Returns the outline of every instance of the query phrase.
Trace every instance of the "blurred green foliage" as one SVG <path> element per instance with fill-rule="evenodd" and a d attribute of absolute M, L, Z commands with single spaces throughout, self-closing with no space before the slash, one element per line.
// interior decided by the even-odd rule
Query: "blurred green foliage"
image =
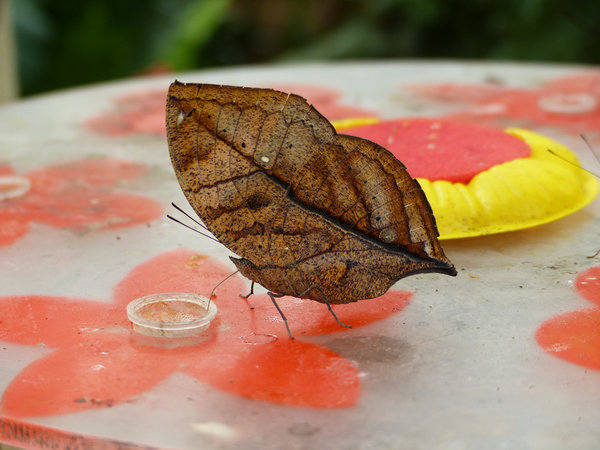
<path fill-rule="evenodd" d="M 600 63 L 600 0 L 569 2 L 562 0 L 160 0 L 133 1 L 119 0 L 13 0 L 12 5 L 17 38 L 21 91 L 25 95 L 63 87 L 129 76 L 155 70 L 184 70 L 228 65 L 285 61 L 326 60 L 349 58 L 434 58 L 489 59 L 590 63 Z"/>

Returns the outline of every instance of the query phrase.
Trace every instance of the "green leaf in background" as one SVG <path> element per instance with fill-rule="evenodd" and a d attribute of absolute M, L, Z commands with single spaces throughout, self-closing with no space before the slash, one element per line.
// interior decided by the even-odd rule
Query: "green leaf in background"
<path fill-rule="evenodd" d="M 183 8 L 178 16 L 178 26 L 170 30 L 158 47 L 156 55 L 157 60 L 166 63 L 175 70 L 182 70 L 196 67 L 198 60 L 201 56 L 205 46 L 220 25 L 222 25 L 232 2 L 231 0 L 202 0 L 190 3 Z"/>
<path fill-rule="evenodd" d="M 243 64 L 253 64 L 292 60 L 296 61 L 370 58 L 504 60 L 599 64 L 600 60 L 600 0 L 582 0 L 570 2 L 562 0 L 147 0 L 143 2 L 116 0 L 11 0 L 14 26 L 16 32 L 21 92 L 26 95 L 69 86 L 137 75 L 155 69 L 187 70 Z"/>

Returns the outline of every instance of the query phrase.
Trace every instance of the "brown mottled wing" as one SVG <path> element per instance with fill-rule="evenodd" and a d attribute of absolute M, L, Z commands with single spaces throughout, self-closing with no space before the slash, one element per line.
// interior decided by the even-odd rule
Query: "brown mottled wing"
<path fill-rule="evenodd" d="M 422 272 L 438 272 L 455 275 L 455 270 L 439 245 L 435 223 L 430 207 L 419 185 L 393 155 L 381 146 L 361 138 L 337 134 L 331 124 L 301 97 L 272 90 L 174 82 L 170 87 L 167 102 L 167 134 L 172 162 L 182 189 L 191 205 L 205 224 L 220 242 L 242 258 L 233 260 L 243 274 L 274 292 L 323 301 L 323 293 L 331 303 L 345 303 L 381 295 L 401 277 Z"/>

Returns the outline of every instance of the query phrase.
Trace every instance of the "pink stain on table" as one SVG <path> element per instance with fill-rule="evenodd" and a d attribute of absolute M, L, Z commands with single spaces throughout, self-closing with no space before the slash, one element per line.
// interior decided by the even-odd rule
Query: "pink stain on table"
<path fill-rule="evenodd" d="M 378 117 L 379 113 L 360 107 L 346 104 L 343 100 L 341 93 L 329 88 L 318 86 L 295 84 L 277 84 L 266 86 L 280 91 L 293 93 L 305 98 L 311 104 L 324 116 L 329 120 L 339 120 L 351 118 L 368 117 Z"/>
<path fill-rule="evenodd" d="M 186 346 L 166 348 L 138 338 L 132 331 L 125 312 L 126 305 L 135 298 L 158 292 L 189 292 L 208 293 L 230 270 L 211 259 L 187 250 L 178 250 L 161 254 L 136 267 L 115 287 L 112 302 L 101 302 L 88 299 L 39 296 L 0 297 L 0 340 L 25 345 L 47 347 L 52 351 L 25 367 L 8 386 L 0 401 L 0 413 L 12 417 L 25 417 L 63 414 L 95 408 L 107 407 L 130 401 L 176 372 L 184 373 L 223 391 L 248 398 L 287 405 L 323 408 L 347 407 L 355 404 L 360 394 L 360 383 L 357 366 L 329 349 L 301 340 L 305 336 L 344 331 L 330 316 L 325 306 L 312 301 L 285 297 L 279 301 L 297 340 L 288 338 L 281 318 L 266 295 L 254 296 L 247 302 L 237 296 L 248 288 L 241 278 L 232 278 L 218 289 L 216 301 L 220 312 L 200 341 Z M 385 318 L 405 307 L 412 294 L 404 291 L 390 291 L 380 298 L 334 307 L 341 321 L 357 327 Z"/>
<path fill-rule="evenodd" d="M 137 225 L 158 218 L 163 212 L 162 206 L 157 202 L 147 197 L 113 191 L 119 183 L 143 177 L 147 170 L 145 166 L 131 162 L 114 159 L 100 159 L 96 160 L 78 160 L 34 170 L 18 177 L 9 165 L 0 166 L 0 194 L 2 180 L 9 180 L 5 184 L 5 192 L 18 186 L 14 183 L 20 183 L 27 187 L 24 191 L 14 197 L 0 200 L 0 246 L 10 245 L 28 233 L 31 221 L 57 227 L 82 230 L 111 229 Z M 14 179 L 12 187 L 9 182 Z"/>
<path fill-rule="evenodd" d="M 532 89 L 519 88 L 494 84 L 480 84 L 466 85 L 446 83 L 440 84 L 414 84 L 406 87 L 412 92 L 424 98 L 448 104 L 456 104 L 463 108 L 445 117 L 505 127 L 511 125 L 530 127 L 535 126 L 546 126 L 559 128 L 573 134 L 600 132 L 600 71 L 590 71 L 559 78 Z"/>
<path fill-rule="evenodd" d="M 600 266 L 595 266 L 579 274 L 575 281 L 575 289 L 581 296 L 595 304 L 595 307 L 578 310 L 560 314 L 544 322 L 537 331 L 536 340 L 541 347 L 552 355 L 578 365 L 593 369 L 600 370 Z"/>
<path fill-rule="evenodd" d="M 165 106 L 167 89 L 159 89 L 138 92 L 115 98 L 113 110 L 90 119 L 85 122 L 86 128 L 93 132 L 113 136 L 120 136 L 140 134 L 164 136 L 166 132 L 165 123 Z M 292 92 L 306 98 L 322 114 L 330 120 L 334 120 L 357 117 L 373 117 L 378 115 L 374 112 L 361 108 L 344 104 L 341 98 L 341 94 L 331 89 L 315 86 L 290 84 L 264 86 L 288 92 Z"/>
<path fill-rule="evenodd" d="M 118 97 L 114 101 L 114 109 L 108 112 L 92 118 L 85 122 L 86 128 L 92 132 L 114 136 L 123 136 L 135 134 L 143 134 L 163 136 L 166 134 L 165 117 L 166 89 L 158 89 L 138 92 Z"/>

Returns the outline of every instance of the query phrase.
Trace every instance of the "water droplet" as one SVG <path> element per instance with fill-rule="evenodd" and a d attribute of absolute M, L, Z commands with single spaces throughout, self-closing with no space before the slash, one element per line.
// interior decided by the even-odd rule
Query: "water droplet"
<path fill-rule="evenodd" d="M 251 333 L 249 335 L 241 337 L 242 342 L 247 344 L 256 345 L 266 344 L 277 341 L 277 336 L 270 334 Z"/>

